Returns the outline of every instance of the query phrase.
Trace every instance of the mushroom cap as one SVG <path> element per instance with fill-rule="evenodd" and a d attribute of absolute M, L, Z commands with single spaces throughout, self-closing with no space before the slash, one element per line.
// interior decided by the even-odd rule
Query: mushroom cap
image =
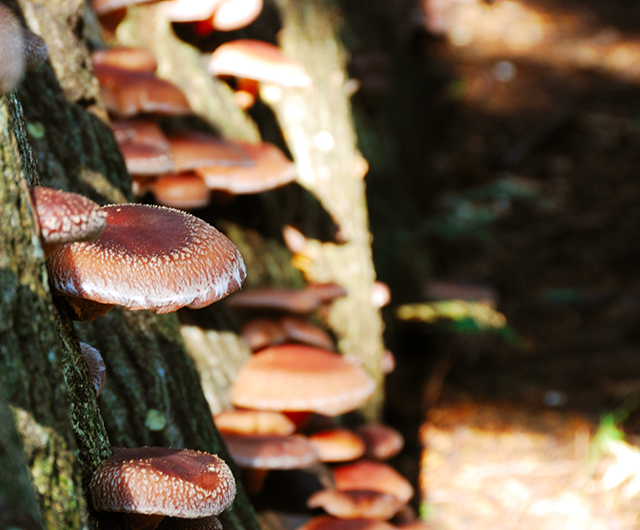
<path fill-rule="evenodd" d="M 354 460 L 362 456 L 365 452 L 366 447 L 362 438 L 355 433 L 345 428 L 338 428 L 327 430 L 314 433 L 309 436 L 309 440 L 315 447 L 318 452 L 322 462 L 341 462 Z"/>
<path fill-rule="evenodd" d="M 200 308 L 219 300 L 240 287 L 246 275 L 244 263 L 237 249 L 228 238 L 202 220 L 182 211 L 164 207 L 138 204 L 123 204 L 102 207 L 107 215 L 105 228 L 100 237 L 89 243 L 74 243 L 58 249 L 51 257 L 49 263 L 52 282 L 55 289 L 66 296 L 82 298 L 103 304 L 117 304 L 132 310 L 149 309 L 159 314 L 175 311 L 181 307 Z"/>
<path fill-rule="evenodd" d="M 192 112 L 186 97 L 180 89 L 172 83 L 157 77 L 152 73 L 129 70 L 105 65 L 95 64 L 94 71 L 99 82 L 106 107 L 112 113 L 121 117 L 129 117 L 142 113 L 152 113 L 164 115 L 188 115 Z"/>
<path fill-rule="evenodd" d="M 378 423 L 369 423 L 359 426 L 357 431 L 364 441 L 366 446 L 366 452 L 369 457 L 379 460 L 386 460 L 398 454 L 404 446 L 404 438 L 399 431 L 389 426 Z"/>
<path fill-rule="evenodd" d="M 208 67 L 209 72 L 214 75 L 227 75 L 252 79 L 263 82 L 267 82 L 289 87 L 306 87 L 311 85 L 311 79 L 300 62 L 283 54 L 278 46 L 262 41 L 247 39 L 241 39 L 222 44 L 212 54 Z"/>
<path fill-rule="evenodd" d="M 148 177 L 160 175 L 172 172 L 175 168 L 174 160 L 168 150 L 147 143 L 127 142 L 119 143 L 119 147 L 123 156 L 128 171 L 132 176 L 141 177 Z"/>
<path fill-rule="evenodd" d="M 258 288 L 239 292 L 229 299 L 229 305 L 234 308 L 255 309 L 268 309 L 292 312 L 302 314 L 310 313 L 319 308 L 321 303 L 312 293 L 305 289 Z"/>
<path fill-rule="evenodd" d="M 271 319 L 263 318 L 259 318 L 249 321 L 242 325 L 240 334 L 252 351 L 257 351 L 266 347 L 284 343 L 288 338 L 280 322 Z"/>
<path fill-rule="evenodd" d="M 42 239 L 46 244 L 58 244 L 95 239 L 104 230 L 106 214 L 97 203 L 79 194 L 36 185 L 30 191 L 38 220 Z"/>
<path fill-rule="evenodd" d="M 204 20 L 212 17 L 216 9 L 219 7 L 223 0 L 172 0 L 166 3 L 166 13 L 169 20 L 173 22 L 191 22 Z"/>
<path fill-rule="evenodd" d="M 202 177 L 210 188 L 226 191 L 233 194 L 254 194 L 280 187 L 294 181 L 297 173 L 293 162 L 287 158 L 277 146 L 268 142 L 264 142 L 255 145 L 249 144 L 239 144 L 247 154 L 251 163 L 243 166 L 237 165 L 233 166 L 227 165 L 200 165 L 195 168 L 196 173 Z"/>
<path fill-rule="evenodd" d="M 219 431 L 229 434 L 249 435 L 260 434 L 264 434 L 286 436 L 293 434 L 296 428 L 295 424 L 283 414 L 273 411 L 240 410 L 235 409 L 220 412 L 214 416 L 214 422 Z"/>
<path fill-rule="evenodd" d="M 296 469 L 308 467 L 319 461 L 317 452 L 312 444 L 302 435 L 281 436 L 277 435 L 237 435 L 222 432 L 222 435 L 231 455 L 240 467 L 256 469 Z"/>
<path fill-rule="evenodd" d="M 170 148 L 169 141 L 160 127 L 156 122 L 143 120 L 112 120 L 113 131 L 116 141 L 120 144 L 130 142 L 138 144 L 151 145 L 168 152 Z"/>
<path fill-rule="evenodd" d="M 25 29 L 23 32 L 23 50 L 25 61 L 26 70 L 30 71 L 36 69 L 48 59 L 48 46 L 44 39 L 37 34 L 29 30 Z"/>
<path fill-rule="evenodd" d="M 151 184 L 150 188 L 155 198 L 157 203 L 162 205 L 186 210 L 204 207 L 210 203 L 211 199 L 211 192 L 200 177 L 189 173 L 184 173 L 180 174 L 175 174 L 165 175 L 158 178 Z"/>
<path fill-rule="evenodd" d="M 333 416 L 355 409 L 362 405 L 374 391 L 376 386 L 372 378 L 361 368 L 345 361 L 338 354 L 303 345 L 288 344 L 267 348 L 257 353 L 248 360 L 239 371 L 237 379 L 231 391 L 231 401 L 235 406 L 266 410 L 289 411 L 313 411 Z"/>
<path fill-rule="evenodd" d="M 414 491 L 409 481 L 389 465 L 382 463 L 362 460 L 354 463 L 341 465 L 333 468 L 333 474 L 335 481 L 335 488 L 341 490 L 360 490 L 365 489 L 385 492 L 395 496 L 405 504 L 413 497 Z"/>
<path fill-rule="evenodd" d="M 145 514 L 157 514 L 174 517 L 199 518 L 219 514 L 233 503 L 236 490 L 235 480 L 231 471 L 225 462 L 217 456 L 193 450 L 156 447 L 143 447 L 121 450 L 98 466 L 90 482 L 91 500 L 94 508 L 99 511 L 126 512 Z"/>
<path fill-rule="evenodd" d="M 326 489 L 314 493 L 307 501 L 307 506 L 312 509 L 321 507 L 329 514 L 339 518 L 348 519 L 360 518 L 384 520 L 392 518 L 405 504 L 393 495 L 379 491 L 369 490 L 344 490 Z"/>
<path fill-rule="evenodd" d="M 293 342 L 297 342 L 331 351 L 335 351 L 335 346 L 333 338 L 323 329 L 299 318 L 288 316 L 283 318 L 279 321 L 289 340 Z"/>
<path fill-rule="evenodd" d="M 223 0 L 222 4 L 216 9 L 213 15 L 212 24 L 214 29 L 222 31 L 230 31 L 239 29 L 246 26 L 255 20 L 260 13 L 263 7 L 263 0 Z"/>
<path fill-rule="evenodd" d="M 95 348 L 83 342 L 80 342 L 80 349 L 88 369 L 92 384 L 94 387 L 96 394 L 96 398 L 100 395 L 104 386 L 106 378 L 106 367 L 103 359 L 99 351 Z"/>
<path fill-rule="evenodd" d="M 254 163 L 244 148 L 238 144 L 209 134 L 189 131 L 169 138 L 171 152 L 174 159 L 177 172 L 190 171 L 201 166 L 252 166 Z"/>
<path fill-rule="evenodd" d="M 91 58 L 93 65 L 109 66 L 133 71 L 154 73 L 157 68 L 157 62 L 153 54 L 144 48 L 116 47 L 114 48 L 92 51 Z"/>

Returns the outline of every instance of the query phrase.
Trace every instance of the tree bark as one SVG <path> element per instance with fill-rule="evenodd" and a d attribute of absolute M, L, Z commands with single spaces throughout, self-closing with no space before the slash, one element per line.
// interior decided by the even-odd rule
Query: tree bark
<path fill-rule="evenodd" d="M 88 69 L 88 54 L 77 31 L 82 25 L 84 3 L 60 0 L 43 3 L 23 1 L 21 5 L 31 27 L 40 32 L 50 46 L 50 63 L 29 74 L 16 93 L 0 96 L 0 223 L 0 285 L 0 386 L 10 404 L 38 503 L 38 511 L 31 506 L 28 485 L 20 495 L 36 529 L 120 528 L 118 517 L 92 513 L 86 499 L 88 481 L 97 464 L 111 453 L 111 444 L 132 446 L 147 444 L 187 447 L 220 454 L 225 460 L 231 460 L 215 427 L 191 359 L 187 356 L 176 316 L 115 310 L 91 323 L 72 325 L 62 302 L 51 297 L 36 225 L 29 198 L 28 186 L 39 183 L 82 193 L 101 203 L 124 202 L 131 197 L 128 174 L 104 114 L 95 80 Z M 107 382 L 99 408 L 78 347 L 78 334 L 101 351 L 107 365 Z M 235 504 L 222 517 L 225 527 L 237 530 L 258 529 L 257 518 L 240 484 Z M 0 440 L 0 456 L 16 449 L 15 437 Z M 19 484 L 24 470 L 18 458 L 11 478 Z M 2 497 L 4 478 L 0 476 L 0 501 Z"/>

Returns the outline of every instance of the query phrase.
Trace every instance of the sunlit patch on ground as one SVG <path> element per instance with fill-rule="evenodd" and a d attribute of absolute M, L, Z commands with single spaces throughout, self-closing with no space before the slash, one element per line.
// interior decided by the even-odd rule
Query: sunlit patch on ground
<path fill-rule="evenodd" d="M 481 405 L 469 403 L 433 408 L 421 429 L 420 436 L 423 449 L 420 483 L 422 495 L 421 514 L 438 529 L 447 530 L 466 528 L 480 529 L 591 530 L 633 529 L 639 525 L 637 507 L 640 500 L 640 455 L 637 449 L 621 441 L 608 440 L 597 454 L 592 453 L 593 426 L 577 415 L 552 411 L 543 413 L 507 405 Z"/>

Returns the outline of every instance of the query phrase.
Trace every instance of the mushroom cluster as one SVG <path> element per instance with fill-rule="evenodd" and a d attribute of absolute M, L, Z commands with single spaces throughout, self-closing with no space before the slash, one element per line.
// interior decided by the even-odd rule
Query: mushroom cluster
<path fill-rule="evenodd" d="M 295 290 L 261 289 L 246 290 L 229 297 L 229 303 L 245 321 L 241 332 L 256 353 L 241 369 L 230 395 L 231 402 L 240 409 L 216 415 L 215 422 L 227 442 L 232 455 L 245 470 L 243 477 L 249 491 L 256 496 L 265 484 L 266 469 L 281 469 L 289 467 L 307 467 L 318 462 L 331 466 L 330 479 L 310 492 L 306 500 L 307 509 L 324 511 L 332 517 L 321 516 L 316 519 L 324 524 L 345 519 L 355 522 L 388 520 L 408 510 L 407 504 L 413 495 L 412 485 L 392 467 L 382 461 L 397 455 L 405 442 L 397 430 L 382 424 L 363 424 L 354 430 L 348 428 L 336 417 L 361 407 L 374 390 L 374 383 L 361 368 L 336 353 L 332 337 L 324 330 L 302 319 L 347 293 L 337 284 L 319 284 Z M 285 414 L 267 422 L 257 420 L 268 413 Z M 229 417 L 242 418 L 242 428 L 229 422 Z"/>
<path fill-rule="evenodd" d="M 347 292 L 337 284 L 309 285 L 300 290 L 248 289 L 227 299 L 242 322 L 242 334 L 255 353 L 241 370 L 229 397 L 236 409 L 218 414 L 214 419 L 234 459 L 243 469 L 243 479 L 250 493 L 259 495 L 269 469 L 295 470 L 327 465 L 331 472 L 327 481 L 306 498 L 307 515 L 324 509 L 332 517 L 320 516 L 308 524 L 309 529 L 327 524 L 348 525 L 338 518 L 350 519 L 354 526 L 393 528 L 385 522 L 404 510 L 413 493 L 411 485 L 389 465 L 381 462 L 396 455 L 402 448 L 402 436 L 388 425 L 366 424 L 350 429 L 342 416 L 362 406 L 375 391 L 375 383 L 363 368 L 337 352 L 333 337 L 321 324 L 323 309 Z M 184 209 L 201 208 L 209 204 L 213 193 L 242 194 L 257 193 L 295 180 L 294 164 L 276 147 L 267 143 L 251 145 L 225 139 L 212 132 L 194 131 L 185 126 L 186 120 L 167 126 L 162 109 L 125 104 L 117 90 L 128 82 L 110 81 L 107 75 L 99 74 L 106 99 L 115 102 L 109 108 L 114 121 L 114 131 L 133 179 L 137 197 L 152 193 L 157 203 Z M 312 86 L 312 80 L 301 64 L 285 56 L 276 45 L 244 38 L 219 45 L 207 60 L 209 74 L 220 77 L 236 90 L 237 103 L 245 109 L 259 97 L 272 103 L 280 97 L 283 88 L 302 91 Z M 237 6 L 251 20 L 261 10 L 261 3 L 248 0 L 172 0 L 163 4 L 164 14 L 176 24 L 191 24 L 199 33 L 230 29 L 220 21 Z M 97 72 L 139 70 L 138 80 L 155 78 L 155 61 L 140 50 L 113 49 L 93 56 Z M 371 304 L 379 308 L 389 301 L 390 292 L 384 284 L 377 283 L 371 294 Z M 174 310 L 170 303 L 152 303 L 154 311 Z M 103 255 L 111 235 L 92 253 Z M 88 294 L 106 291 L 89 282 Z M 90 294 L 99 304 L 122 303 L 106 301 L 96 294 Z M 66 295 L 77 305 L 77 287 Z M 183 303 L 189 307 L 200 307 L 199 299 Z M 235 289 L 242 280 L 227 271 L 226 276 L 236 280 Z M 115 62 L 118 57 L 126 57 L 125 66 Z M 137 103 L 146 100 L 144 96 L 135 96 Z M 139 309 L 136 301 L 127 307 Z"/>
<path fill-rule="evenodd" d="M 144 49 L 116 47 L 111 49 L 95 51 L 92 55 L 93 67 L 101 86 L 104 101 L 113 119 L 114 133 L 133 181 L 134 192 L 139 198 L 150 191 L 158 204 L 187 210 L 204 207 L 211 202 L 213 192 L 232 195 L 259 193 L 292 182 L 295 178 L 294 164 L 275 145 L 265 142 L 254 145 L 230 141 L 210 133 L 199 132 L 186 129 L 166 135 L 159 120 L 164 116 L 183 116 L 192 113 L 189 104 L 181 90 L 171 83 L 156 76 L 157 63 L 151 54 Z"/>

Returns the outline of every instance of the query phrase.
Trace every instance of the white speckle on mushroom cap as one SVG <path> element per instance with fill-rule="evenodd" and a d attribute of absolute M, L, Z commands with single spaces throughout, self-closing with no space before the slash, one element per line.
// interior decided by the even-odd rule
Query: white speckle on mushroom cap
<path fill-rule="evenodd" d="M 240 253 L 231 241 L 209 224 L 185 212 L 165 207 L 137 204 L 108 205 L 102 209 L 107 213 L 106 227 L 100 237 L 90 243 L 75 243 L 61 248 L 52 255 L 49 261 L 52 283 L 55 289 L 62 294 L 87 299 L 104 304 L 117 304 L 132 310 L 149 309 L 159 314 L 175 311 L 181 307 L 199 308 L 209 305 L 239 288 L 246 275 L 246 270 Z"/>
<path fill-rule="evenodd" d="M 236 489 L 234 477 L 226 463 L 217 456 L 191 450 L 153 447 L 120 450 L 112 457 L 106 460 L 96 469 L 90 484 L 92 504 L 96 510 L 148 514 L 159 514 L 172 517 L 195 518 L 217 515 L 232 504 Z"/>

